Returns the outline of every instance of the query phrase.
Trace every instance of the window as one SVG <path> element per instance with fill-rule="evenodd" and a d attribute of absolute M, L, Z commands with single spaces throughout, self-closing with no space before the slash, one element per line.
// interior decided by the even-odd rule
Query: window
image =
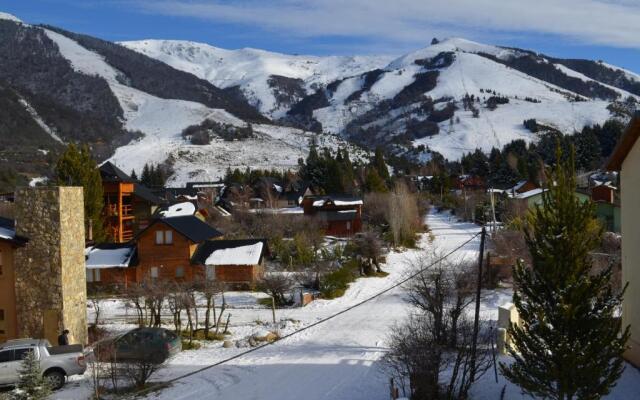
<path fill-rule="evenodd" d="M 101 279 L 100 274 L 100 269 L 88 269 L 87 272 L 87 281 L 88 283 L 95 282 L 100 282 Z"/>
<path fill-rule="evenodd" d="M 215 266 L 211 265 L 207 265 L 206 268 L 206 279 L 209 280 L 214 280 L 215 278 Z"/>
<path fill-rule="evenodd" d="M 0 363 L 9 362 L 14 361 L 13 352 L 13 350 L 6 350 L 4 351 L 0 351 Z"/>
<path fill-rule="evenodd" d="M 23 348 L 21 349 L 15 349 L 14 358 L 14 360 L 22 360 L 26 357 L 29 352 L 34 351 L 30 348 Z"/>
<path fill-rule="evenodd" d="M 180 266 L 176 268 L 175 273 L 176 278 L 184 278 L 185 273 L 184 268 L 185 267 Z"/>
<path fill-rule="evenodd" d="M 151 267 L 150 271 L 150 275 L 152 279 L 157 279 L 158 277 L 159 272 L 158 267 Z"/>
<path fill-rule="evenodd" d="M 347 230 L 351 230 L 351 222 L 349 221 L 348 220 L 346 226 Z"/>
<path fill-rule="evenodd" d="M 155 241 L 156 245 L 162 245 L 164 244 L 169 245 L 173 243 L 173 237 L 172 233 L 174 233 L 170 230 L 165 230 L 167 231 L 156 231 L 155 234 Z"/>
<path fill-rule="evenodd" d="M 5 314 L 3 309 L 0 309 L 0 322 L 3 322 L 5 319 Z"/>

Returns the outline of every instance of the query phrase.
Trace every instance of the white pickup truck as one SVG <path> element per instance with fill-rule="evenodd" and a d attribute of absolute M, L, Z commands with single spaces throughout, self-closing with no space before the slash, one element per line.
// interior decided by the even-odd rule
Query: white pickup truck
<path fill-rule="evenodd" d="M 64 385 L 66 377 L 74 375 L 79 375 L 84 374 L 86 367 L 82 345 L 56 346 L 51 346 L 47 340 L 41 339 L 15 339 L 0 344 L 0 386 L 12 386 L 19 382 L 19 371 L 21 367 L 22 360 L 29 351 L 34 351 L 40 363 L 40 367 L 45 377 L 50 381 L 54 389 L 59 389 Z"/>

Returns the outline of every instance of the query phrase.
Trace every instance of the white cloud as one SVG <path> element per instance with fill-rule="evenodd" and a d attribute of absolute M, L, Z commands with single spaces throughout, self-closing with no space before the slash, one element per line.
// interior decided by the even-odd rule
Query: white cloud
<path fill-rule="evenodd" d="M 205 19 L 213 21 L 245 24 L 297 37 L 346 36 L 407 45 L 426 42 L 433 36 L 499 37 L 503 35 L 549 34 L 562 36 L 582 43 L 631 48 L 640 48 L 640 1 L 636 0 L 450 0 L 445 2 L 441 0 L 245 0 L 232 1 L 212 0 L 130 0 L 138 7 L 147 12 Z"/>

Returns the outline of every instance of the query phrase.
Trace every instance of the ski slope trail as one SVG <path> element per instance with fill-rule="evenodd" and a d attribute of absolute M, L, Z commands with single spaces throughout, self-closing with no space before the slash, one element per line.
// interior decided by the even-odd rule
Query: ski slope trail
<path fill-rule="evenodd" d="M 385 340 L 394 324 L 407 315 L 409 307 L 403 298 L 403 289 L 397 288 L 355 309 L 297 335 L 220 366 L 202 372 L 176 382 L 169 389 L 153 394 L 149 398 L 172 399 L 208 398 L 224 400 L 249 399 L 274 400 L 293 399 L 318 400 L 322 399 L 379 400 L 388 399 L 388 379 L 381 371 L 378 361 L 386 351 Z M 319 300 L 304 308 L 285 313 L 280 317 L 297 318 L 308 323 L 340 311 L 389 287 L 407 275 L 415 261 L 433 248 L 440 253 L 449 252 L 471 238 L 479 229 L 476 225 L 453 222 L 448 215 L 431 213 L 427 222 L 437 239 L 430 243 L 424 234 L 420 244 L 421 249 L 390 254 L 383 269 L 390 274 L 384 278 L 363 278 L 354 283 L 343 297 L 335 300 Z M 202 351 L 191 352 L 193 357 L 179 357 L 171 363 L 163 378 L 170 379 L 233 355 L 235 349 L 215 354 L 219 357 L 206 357 Z M 475 238 L 453 255 L 476 257 L 479 239 Z"/>

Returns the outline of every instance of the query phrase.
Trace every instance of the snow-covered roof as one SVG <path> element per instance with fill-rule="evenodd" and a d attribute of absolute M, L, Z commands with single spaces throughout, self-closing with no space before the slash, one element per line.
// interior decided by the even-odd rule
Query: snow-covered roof
<path fill-rule="evenodd" d="M 205 265 L 253 265 L 258 264 L 262 253 L 263 243 L 259 242 L 252 245 L 215 250 L 211 254 L 205 261 Z"/>
<path fill-rule="evenodd" d="M 324 206 L 327 201 L 332 201 L 334 205 L 339 206 L 340 206 L 363 205 L 363 201 L 358 199 L 348 200 L 329 199 L 327 198 L 328 199 L 315 200 L 313 203 L 313 207 L 320 207 Z"/>
<path fill-rule="evenodd" d="M 0 239 L 6 239 L 11 240 L 15 239 L 15 230 L 3 227 L 0 227 Z"/>
<path fill-rule="evenodd" d="M 196 264 L 213 265 L 258 265 L 266 249 L 266 241 L 263 239 L 246 239 L 244 240 L 209 240 L 200 245 L 192 258 L 192 262 Z"/>
<path fill-rule="evenodd" d="M 514 186 L 509 190 L 516 191 L 517 191 L 521 189 L 528 181 L 527 180 L 524 180 L 517 182 L 515 186 Z"/>
<path fill-rule="evenodd" d="M 515 195 L 514 198 L 519 199 L 526 199 L 539 194 L 540 194 L 547 190 L 542 188 L 537 188 L 532 190 Z"/>
<path fill-rule="evenodd" d="M 99 245 L 85 248 L 85 256 L 86 260 L 85 264 L 87 269 L 123 268 L 129 267 L 130 266 L 136 252 L 136 248 L 135 245 Z"/>
<path fill-rule="evenodd" d="M 169 218 L 183 216 L 187 216 L 194 215 L 196 211 L 195 206 L 190 202 L 182 202 L 170 206 L 165 210 L 159 213 L 165 218 Z"/>

